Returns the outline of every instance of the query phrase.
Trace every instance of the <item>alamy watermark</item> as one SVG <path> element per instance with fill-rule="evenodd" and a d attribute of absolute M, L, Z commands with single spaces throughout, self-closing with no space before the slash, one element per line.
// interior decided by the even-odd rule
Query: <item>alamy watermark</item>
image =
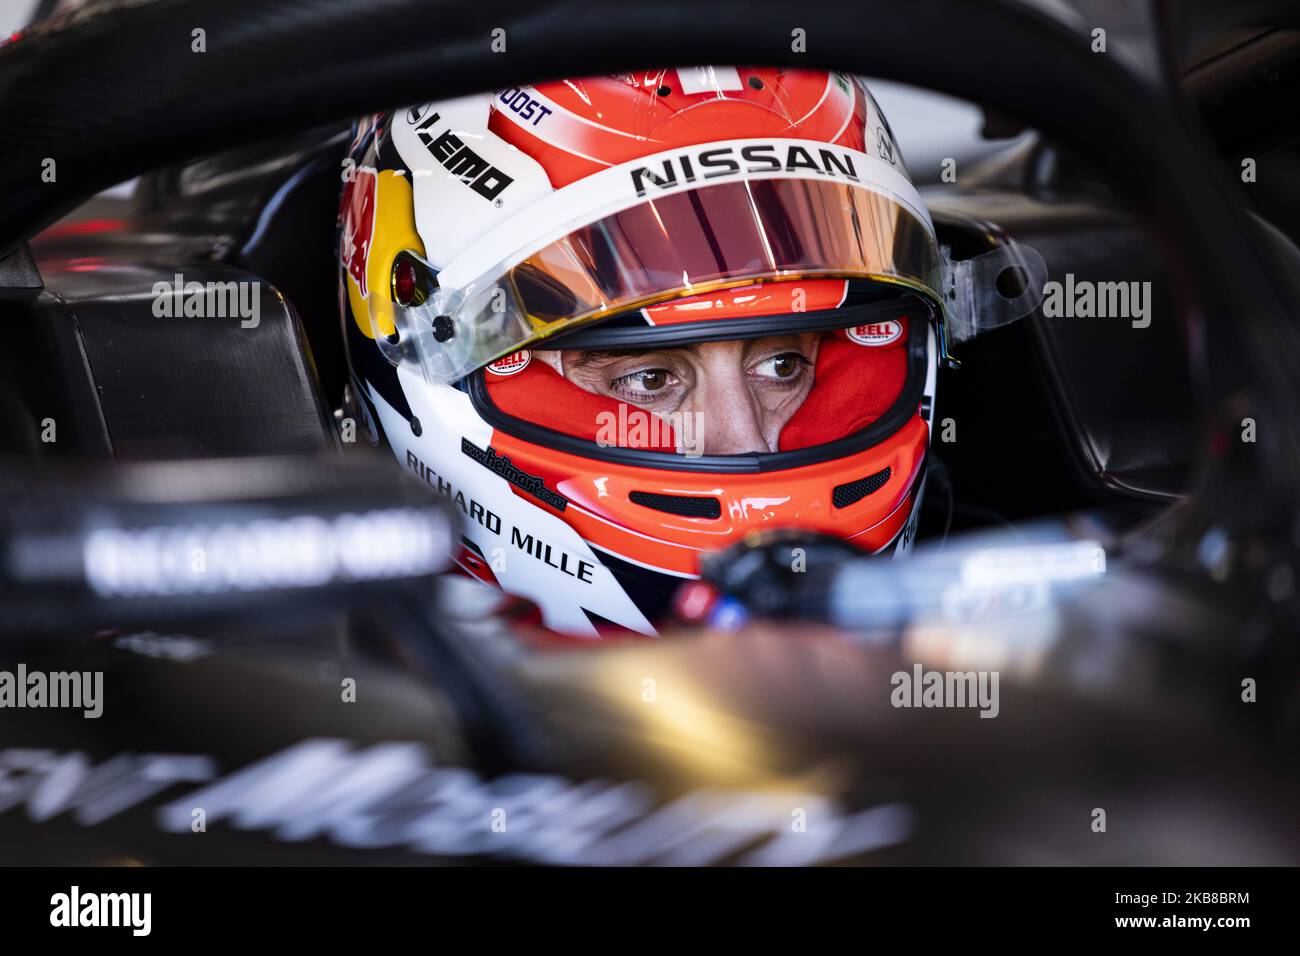
<path fill-rule="evenodd" d="M 201 318 L 240 318 L 242 328 L 256 328 L 260 323 L 260 283 L 256 281 L 199 282 L 195 281 L 185 282 L 182 275 L 176 273 L 171 284 L 161 280 L 153 285 L 153 314 L 160 318 L 190 317 Z"/>
<path fill-rule="evenodd" d="M 979 708 L 981 718 L 996 718 L 1000 712 L 999 693 L 999 671 L 926 671 L 920 663 L 916 663 L 911 671 L 897 671 L 891 677 L 892 692 L 890 696 L 891 704 L 896 708 Z"/>
<path fill-rule="evenodd" d="M 643 448 L 659 449 L 671 446 L 686 457 L 697 458 L 704 454 L 703 412 L 676 412 L 654 413 L 620 402 L 617 413 L 608 410 L 599 412 L 596 417 L 597 432 L 595 441 L 600 447 Z"/>
<path fill-rule="evenodd" d="M 67 893 L 57 893 L 51 896 L 50 926 L 61 928 L 96 927 L 118 927 L 131 929 L 133 936 L 148 936 L 151 931 L 151 914 L 152 894 L 147 892 L 114 893 L 102 892 L 81 892 L 79 885 L 73 885 Z"/>
<path fill-rule="evenodd" d="M 15 671 L 0 670 L 0 708 L 32 708 L 83 709 L 83 716 L 92 719 L 99 718 L 103 711 L 103 672 L 62 672 L 29 671 L 25 663 L 18 663 Z"/>
<path fill-rule="evenodd" d="M 1087 280 L 1076 280 L 1073 273 L 1067 273 L 1064 282 L 1051 281 L 1045 284 L 1042 311 L 1045 317 L 1092 318 L 1119 318 L 1130 319 L 1133 328 L 1146 328 L 1151 324 L 1152 283 L 1148 281 L 1114 282 L 1095 282 Z"/>

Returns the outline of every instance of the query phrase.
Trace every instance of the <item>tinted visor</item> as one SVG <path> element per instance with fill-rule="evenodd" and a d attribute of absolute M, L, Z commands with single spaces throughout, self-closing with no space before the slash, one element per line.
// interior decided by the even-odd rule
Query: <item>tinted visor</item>
<path fill-rule="evenodd" d="M 762 179 L 731 182 L 659 195 L 574 230 L 520 260 L 460 289 L 439 289 L 420 307 L 398 309 L 395 317 L 406 355 L 414 348 L 430 381 L 453 381 L 491 361 L 560 333 L 623 311 L 683 296 L 748 284 L 763 279 L 867 278 L 902 285 L 941 301 L 941 266 L 937 246 L 925 223 L 893 196 L 841 181 L 814 179 Z"/>

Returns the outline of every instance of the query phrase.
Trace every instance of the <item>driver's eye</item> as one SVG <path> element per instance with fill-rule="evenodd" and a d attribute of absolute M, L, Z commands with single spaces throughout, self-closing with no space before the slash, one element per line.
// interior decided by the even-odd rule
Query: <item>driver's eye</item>
<path fill-rule="evenodd" d="M 796 353 L 785 353 L 772 358 L 772 369 L 775 376 L 781 378 L 789 378 L 798 372 L 801 362 L 801 357 Z"/>
<path fill-rule="evenodd" d="M 753 372 L 761 378 L 787 381 L 796 378 L 808 363 L 807 359 L 800 353 L 795 351 L 791 351 L 772 356 L 760 362 L 754 367 Z"/>
<path fill-rule="evenodd" d="M 668 385 L 670 372 L 666 369 L 647 369 L 638 371 L 622 377 L 615 381 L 645 392 L 657 392 L 662 390 Z"/>

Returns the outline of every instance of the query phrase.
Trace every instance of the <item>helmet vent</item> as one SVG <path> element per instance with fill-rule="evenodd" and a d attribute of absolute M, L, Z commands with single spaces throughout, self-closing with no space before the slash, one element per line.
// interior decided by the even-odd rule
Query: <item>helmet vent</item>
<path fill-rule="evenodd" d="M 837 508 L 843 508 L 852 505 L 883 487 L 889 480 L 892 471 L 888 467 L 877 473 L 834 487 L 832 497 L 833 505 Z"/>
<path fill-rule="evenodd" d="M 628 498 L 636 504 L 659 511 L 686 517 L 712 519 L 721 517 L 721 506 L 718 498 L 701 496 L 683 496 L 637 491 L 631 491 Z"/>

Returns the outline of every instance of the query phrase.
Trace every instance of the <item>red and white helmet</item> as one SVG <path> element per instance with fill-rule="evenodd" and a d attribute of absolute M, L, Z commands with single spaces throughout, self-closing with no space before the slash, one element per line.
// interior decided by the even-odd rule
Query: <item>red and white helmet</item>
<path fill-rule="evenodd" d="M 840 536 L 868 552 L 905 551 L 912 541 L 923 487 L 938 360 L 943 346 L 944 266 L 929 215 L 903 167 L 888 126 L 860 78 L 838 73 L 751 67 L 705 67 L 555 81 L 381 114 L 358 126 L 340 216 L 341 294 L 354 391 L 401 464 L 460 507 L 465 517 L 463 568 L 539 605 L 549 628 L 594 636 L 611 624 L 649 635 L 682 581 L 698 576 L 701 553 L 724 547 L 754 529 L 800 528 Z"/>

